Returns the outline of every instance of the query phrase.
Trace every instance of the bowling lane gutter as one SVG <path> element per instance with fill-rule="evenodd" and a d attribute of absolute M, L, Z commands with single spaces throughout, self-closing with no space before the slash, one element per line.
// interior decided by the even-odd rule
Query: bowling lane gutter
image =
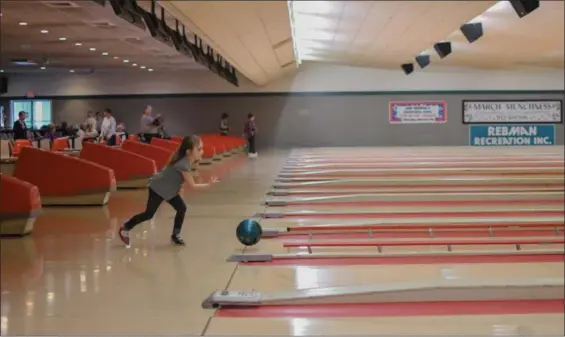
<path fill-rule="evenodd" d="M 255 307 L 237 308 L 224 307 L 217 311 L 216 317 L 246 318 L 257 317 L 291 317 L 312 318 L 335 317 L 393 317 L 476 315 L 546 314 L 564 313 L 565 300 L 514 300 L 512 301 L 480 301 L 450 302 L 416 302 L 394 303 L 344 304 L 259 306 Z"/>
<path fill-rule="evenodd" d="M 533 254 L 521 253 L 518 255 L 485 255 L 485 253 L 475 255 L 439 256 L 421 256 L 399 257 L 351 257 L 329 258 L 318 258 L 314 257 L 308 258 L 292 258 L 276 259 L 266 262 L 239 262 L 238 264 L 260 267 L 283 266 L 336 266 L 375 265 L 391 265 L 436 264 L 478 264 L 501 263 L 519 263 L 564 262 L 565 260 L 563 253 L 557 254 Z"/>
<path fill-rule="evenodd" d="M 475 206 L 502 205 L 563 205 L 565 200 L 565 199 L 557 200 L 538 200 L 535 199 L 531 200 L 456 200 L 434 201 L 362 201 L 310 202 L 307 201 L 299 202 L 290 201 L 280 204 L 276 201 L 270 202 L 265 200 L 266 210 L 273 209 L 283 209 L 286 207 L 310 207 L 314 208 L 319 207 L 366 207 L 389 206 L 398 206 L 402 207 L 411 206 Z"/>

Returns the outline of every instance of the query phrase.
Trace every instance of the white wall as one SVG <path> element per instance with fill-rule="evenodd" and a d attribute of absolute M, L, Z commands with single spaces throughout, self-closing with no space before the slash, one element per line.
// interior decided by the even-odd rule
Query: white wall
<path fill-rule="evenodd" d="M 244 79 L 240 79 L 240 87 L 234 87 L 208 71 L 198 70 L 179 73 L 161 73 L 157 71 L 152 73 L 131 72 L 103 73 L 86 75 L 82 74 L 74 74 L 14 75 L 9 77 L 9 90 L 7 96 L 25 96 L 29 89 L 39 96 L 106 95 L 111 94 L 152 94 L 197 93 L 259 92 L 358 91 L 455 91 L 478 90 L 484 91 L 509 90 L 564 90 L 565 75 L 562 71 L 547 71 L 511 72 L 455 70 L 451 72 L 445 69 L 440 72 L 416 72 L 407 77 L 401 70 L 384 70 L 317 64 L 303 64 L 297 73 L 281 79 L 264 87 L 258 87 Z"/>

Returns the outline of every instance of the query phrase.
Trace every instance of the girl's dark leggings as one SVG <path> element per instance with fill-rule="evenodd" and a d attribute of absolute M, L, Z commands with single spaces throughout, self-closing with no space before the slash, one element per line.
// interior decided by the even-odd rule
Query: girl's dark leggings
<path fill-rule="evenodd" d="M 130 230 L 142 222 L 152 219 L 160 205 L 165 200 L 150 188 L 148 188 L 149 193 L 145 211 L 134 216 L 124 224 L 124 229 Z M 176 215 L 174 219 L 174 224 L 173 235 L 176 235 L 180 234 L 182 227 L 187 208 L 182 198 L 178 194 L 167 202 L 176 210 Z"/>

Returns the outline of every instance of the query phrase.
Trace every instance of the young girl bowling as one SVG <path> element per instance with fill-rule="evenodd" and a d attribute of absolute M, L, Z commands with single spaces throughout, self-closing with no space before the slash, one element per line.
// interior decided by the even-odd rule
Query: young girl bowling
<path fill-rule="evenodd" d="M 186 205 L 180 195 L 180 192 L 184 183 L 188 183 L 190 187 L 195 189 L 206 188 L 211 184 L 196 184 L 191 174 L 191 166 L 197 161 L 201 160 L 203 152 L 203 144 L 201 140 L 198 136 L 190 136 L 184 138 L 176 153 L 172 157 L 167 166 L 157 174 L 150 178 L 148 188 L 148 198 L 145 211 L 132 217 L 119 230 L 119 236 L 123 243 L 128 247 L 130 246 L 130 237 L 129 233 L 134 227 L 143 222 L 153 218 L 157 210 L 163 201 L 167 201 L 176 211 L 173 230 L 171 236 L 172 243 L 179 245 L 186 245 L 180 236 L 186 210 Z M 212 178 L 211 183 L 217 182 L 217 178 Z"/>

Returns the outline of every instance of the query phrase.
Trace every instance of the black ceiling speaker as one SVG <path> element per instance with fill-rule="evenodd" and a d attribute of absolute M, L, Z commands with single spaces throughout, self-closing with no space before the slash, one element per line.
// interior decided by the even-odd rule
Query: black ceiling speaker
<path fill-rule="evenodd" d="M 460 29 L 463 34 L 470 44 L 476 41 L 483 36 L 483 27 L 482 23 L 478 22 L 479 23 L 468 23 L 461 26 Z"/>
<path fill-rule="evenodd" d="M 408 63 L 406 64 L 402 64 L 401 67 L 405 74 L 407 75 L 411 74 L 414 70 L 414 66 L 413 63 Z"/>
<path fill-rule="evenodd" d="M 0 95 L 6 94 L 8 91 L 8 78 L 3 76 L 4 77 L 0 77 Z"/>
<path fill-rule="evenodd" d="M 540 7 L 540 1 L 538 0 L 511 0 L 509 1 L 516 12 L 520 18 L 521 18 L 531 13 L 535 10 Z"/>
<path fill-rule="evenodd" d="M 434 48 L 437 53 L 441 59 L 442 59 L 449 55 L 452 51 L 451 42 L 439 42 L 434 45 Z"/>
<path fill-rule="evenodd" d="M 416 57 L 415 58 L 415 59 L 418 65 L 423 69 L 429 65 L 430 63 L 430 56 L 428 55 L 420 55 Z"/>

